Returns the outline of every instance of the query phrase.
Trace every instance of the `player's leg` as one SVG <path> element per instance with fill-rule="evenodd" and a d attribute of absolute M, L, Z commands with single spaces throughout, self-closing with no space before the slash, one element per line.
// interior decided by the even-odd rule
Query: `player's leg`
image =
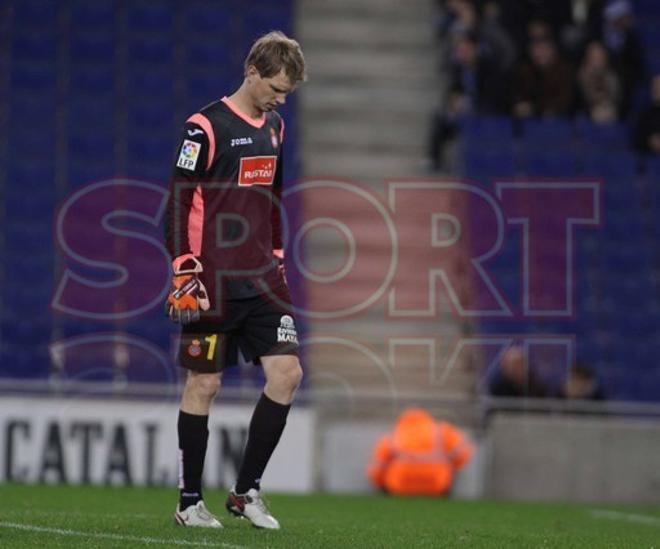
<path fill-rule="evenodd" d="M 182 397 L 178 419 L 178 433 L 180 457 L 180 502 L 182 509 L 194 504 L 203 499 L 202 494 L 201 481 L 208 440 L 208 424 L 209 412 L 213 399 L 220 387 L 220 373 L 200 373 L 192 371 L 188 371 Z"/>
<path fill-rule="evenodd" d="M 235 488 L 237 493 L 245 493 L 252 489 L 259 490 L 261 478 L 267 464 L 279 441 L 285 426 L 287 418 L 295 392 L 302 379 L 302 371 L 297 357 L 292 355 L 277 355 L 275 356 L 263 356 L 261 360 L 266 378 L 265 388 L 254 410 L 248 433 L 248 439 L 243 461 L 239 472 Z"/>
<path fill-rule="evenodd" d="M 202 491 L 202 476 L 209 435 L 208 426 L 209 411 L 214 397 L 219 390 L 221 373 L 203 373 L 188 371 L 187 377 L 182 396 L 177 425 L 179 445 L 179 485 L 180 495 L 175 517 L 177 524 L 189 526 L 221 527 L 220 523 L 205 507 Z"/>
<path fill-rule="evenodd" d="M 218 331 L 223 326 L 213 323 L 194 323 L 183 326 L 179 349 L 179 365 L 188 370 L 181 401 L 177 427 L 179 446 L 179 501 L 174 518 L 179 525 L 194 526 L 221 527 L 220 523 L 205 507 L 202 491 L 202 476 L 209 435 L 208 425 L 209 413 L 214 398 L 220 388 L 221 372 L 226 365 L 228 337 Z"/>
<path fill-rule="evenodd" d="M 292 355 L 261 356 L 262 363 L 267 381 L 263 392 L 255 408 L 249 428 L 246 448 L 236 484 L 229 494 L 227 508 L 233 514 L 246 517 L 257 527 L 277 529 L 279 524 L 266 508 L 259 493 L 262 475 L 281 437 L 295 392 L 302 379 L 302 369 L 296 356 Z"/>

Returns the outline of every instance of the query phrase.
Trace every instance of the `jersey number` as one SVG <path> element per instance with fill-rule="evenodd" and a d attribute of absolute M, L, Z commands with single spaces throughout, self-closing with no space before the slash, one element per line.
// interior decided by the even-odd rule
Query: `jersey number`
<path fill-rule="evenodd" d="M 212 335 L 205 337 L 205 341 L 209 343 L 207 355 L 207 360 L 213 360 L 214 358 L 217 344 L 218 334 L 212 334 Z"/>

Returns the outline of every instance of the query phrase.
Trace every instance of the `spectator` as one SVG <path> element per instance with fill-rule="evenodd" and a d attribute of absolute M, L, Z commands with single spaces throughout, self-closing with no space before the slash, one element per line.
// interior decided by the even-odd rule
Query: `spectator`
<path fill-rule="evenodd" d="M 436 170 L 442 167 L 443 150 L 446 142 L 455 136 L 460 120 L 472 114 L 506 112 L 506 81 L 489 60 L 481 56 L 475 36 L 469 33 L 458 38 L 453 50 L 448 99 L 444 111 L 437 113 L 433 125 L 430 147 L 433 166 Z"/>
<path fill-rule="evenodd" d="M 435 421 L 429 413 L 421 409 L 408 409 L 398 418 L 393 432 L 384 434 L 377 443 L 367 470 L 367 475 L 375 487 L 391 494 L 420 495 L 443 495 L 450 491 L 454 480 L 455 472 L 465 466 L 472 456 L 474 448 L 460 430 L 447 422 Z"/>
<path fill-rule="evenodd" d="M 530 32 L 542 25 L 548 33 L 543 37 L 553 37 L 557 36 L 562 26 L 571 19 L 570 0 L 498 0 L 502 13 L 502 21 L 509 34 L 517 45 L 518 50 L 524 51 L 530 41 Z"/>
<path fill-rule="evenodd" d="M 644 63 L 641 43 L 635 29 L 631 3 L 627 0 L 614 0 L 604 10 L 605 22 L 603 32 L 603 41 L 609 52 L 612 63 L 619 76 L 622 86 L 622 110 L 624 114 L 628 112 L 631 106 L 636 86 L 644 79 Z"/>
<path fill-rule="evenodd" d="M 539 38 L 532 41 L 529 47 L 529 61 L 522 62 L 517 72 L 514 83 L 514 102 L 513 113 L 517 116 L 522 118 L 534 116 L 547 117 L 569 115 L 573 110 L 575 95 L 574 73 L 570 64 L 561 57 L 553 40 L 546 38 Z"/>
<path fill-rule="evenodd" d="M 476 8 L 471 0 L 448 0 L 445 4 L 446 10 L 446 14 L 441 25 L 440 34 L 449 38 L 450 48 L 454 46 L 457 40 L 465 34 L 476 33 L 478 22 L 478 14 Z"/>
<path fill-rule="evenodd" d="M 572 0 L 526 0 L 530 5 L 534 17 L 540 19 L 546 20 L 551 27 L 553 36 L 559 36 L 562 28 L 570 23 L 572 14 Z"/>
<path fill-rule="evenodd" d="M 533 370 L 527 366 L 523 349 L 519 345 L 515 345 L 508 348 L 504 354 L 498 368 L 489 382 L 489 393 L 494 396 L 503 397 L 545 397 L 550 396 L 550 392 L 546 386 L 535 376 Z"/>
<path fill-rule="evenodd" d="M 656 155 L 660 155 L 660 73 L 654 76 L 651 83 L 651 105 L 641 113 L 637 122 L 635 130 L 634 142 L 635 146 L 640 152 L 652 154 Z"/>
<path fill-rule="evenodd" d="M 595 400 L 604 400 L 605 396 L 591 367 L 585 363 L 577 362 L 570 370 L 560 394 L 561 398 L 572 399 Z"/>
<path fill-rule="evenodd" d="M 582 65 L 578 75 L 578 82 L 583 108 L 595 123 L 608 123 L 617 119 L 620 110 L 621 88 L 617 74 L 610 65 L 607 51 L 600 42 L 593 41 L 587 47 Z"/>
<path fill-rule="evenodd" d="M 572 0 L 571 7 L 571 21 L 561 29 L 561 41 L 563 49 L 569 53 L 572 60 L 578 61 L 587 44 L 591 41 L 602 39 L 602 28 L 604 0 Z"/>
<path fill-rule="evenodd" d="M 527 39 L 525 45 L 528 49 L 530 43 L 543 40 L 554 40 L 554 35 L 552 27 L 546 20 L 538 18 L 531 18 L 527 25 L 527 33 L 526 37 Z"/>
<path fill-rule="evenodd" d="M 479 30 L 480 41 L 484 49 L 486 54 L 493 64 L 497 65 L 499 71 L 504 72 L 508 72 L 515 62 L 517 53 L 514 43 L 500 22 L 500 7 L 496 1 L 490 0 L 483 5 L 482 18 Z"/>

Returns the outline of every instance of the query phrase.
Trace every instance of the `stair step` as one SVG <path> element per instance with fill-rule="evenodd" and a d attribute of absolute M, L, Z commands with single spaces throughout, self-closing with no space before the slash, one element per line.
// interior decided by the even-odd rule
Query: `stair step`
<path fill-rule="evenodd" d="M 311 18 L 322 16 L 339 16 L 348 19 L 359 17 L 366 17 L 380 20 L 394 18 L 398 20 L 406 19 L 419 22 L 435 15 L 435 10 L 432 3 L 427 0 L 408 0 L 404 3 L 399 0 L 334 0 L 330 2 L 320 2 L 316 0 L 298 0 L 297 6 L 298 12 L 298 17 Z"/>
<path fill-rule="evenodd" d="M 436 0 L 335 0 L 331 2 L 297 1 L 299 38 L 308 63 L 309 80 L 297 94 L 301 115 L 299 133 L 304 176 L 334 178 L 363 185 L 376 194 L 380 202 L 387 203 L 384 182 L 389 179 L 424 176 L 427 141 L 434 112 L 443 90 L 438 73 L 441 51 L 435 38 Z M 343 390 L 347 388 L 358 396 L 373 391 L 394 395 L 399 391 L 410 394 L 432 396 L 473 394 L 475 376 L 467 359 L 447 373 L 446 357 L 440 347 L 459 337 L 463 323 L 455 317 L 447 292 L 438 291 L 435 318 L 391 317 L 387 308 L 388 289 L 368 308 L 335 322 L 312 317 L 307 321 L 311 338 L 332 334 L 349 343 L 346 347 L 314 346 L 305 350 L 305 363 L 313 389 Z M 332 200 L 332 193 L 320 193 L 306 199 L 306 211 L 315 216 L 335 216 L 360 233 L 360 259 L 369 268 L 349 281 L 308 285 L 306 305 L 313 311 L 353 305 L 378 292 L 391 252 L 389 238 L 365 211 L 361 200 Z M 305 242 L 305 265 L 322 273 L 337 270 L 348 257 L 345 239 L 330 231 L 319 232 Z M 394 368 L 389 364 L 389 337 L 406 337 L 431 338 L 439 342 L 435 363 L 430 365 L 428 354 L 412 347 Z M 416 279 L 415 258 L 407 265 L 399 265 L 399 275 Z M 427 253 L 425 247 L 420 245 L 419 254 Z M 406 291 L 417 292 L 414 283 Z M 356 345 L 369 352 L 356 352 Z"/>
<path fill-rule="evenodd" d="M 401 86 L 385 87 L 342 82 L 334 85 L 317 85 L 310 83 L 300 95 L 299 99 L 301 108 L 313 112 L 317 115 L 330 114 L 337 111 L 344 111 L 352 114 L 367 115 L 371 114 L 388 119 L 391 113 L 395 116 L 421 115 L 424 119 L 428 117 L 437 100 L 437 92 L 432 86 L 425 86 L 416 88 Z M 406 120 L 414 129 L 413 120 Z M 421 121 L 415 120 L 415 124 Z"/>
<path fill-rule="evenodd" d="M 302 146 L 302 153 L 305 171 L 308 175 L 321 176 L 348 176 L 359 182 L 361 178 L 385 180 L 389 178 L 402 177 L 409 177 L 420 173 L 420 158 L 411 158 L 408 154 L 394 154 L 393 151 L 377 152 L 373 154 L 365 154 L 365 151 L 347 150 L 337 151 L 331 155 L 326 148 L 320 147 Z"/>
<path fill-rule="evenodd" d="M 376 77 L 383 79 L 384 83 L 390 80 L 415 80 L 419 78 L 426 78 L 433 65 L 429 59 L 417 56 L 413 56 L 406 52 L 352 51 L 337 51 L 333 49 L 317 48 L 308 48 L 305 52 L 306 60 L 309 65 L 309 78 L 313 81 L 315 72 L 321 73 L 325 75 L 350 77 L 357 75 Z"/>
<path fill-rule="evenodd" d="M 426 28 L 420 28 L 419 22 L 415 19 L 407 19 L 398 17 L 376 18 L 372 16 L 347 18 L 342 14 L 320 12 L 317 16 L 309 16 L 306 25 L 302 27 L 297 36 L 303 47 L 308 46 L 318 48 L 351 48 L 355 50 L 365 48 L 377 48 L 382 51 L 405 50 L 412 50 L 419 53 L 428 52 L 428 46 L 432 41 L 433 30 L 430 25 Z"/>

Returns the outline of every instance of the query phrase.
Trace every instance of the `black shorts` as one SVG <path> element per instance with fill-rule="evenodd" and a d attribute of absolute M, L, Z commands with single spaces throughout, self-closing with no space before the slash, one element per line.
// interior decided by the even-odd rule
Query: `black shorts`
<path fill-rule="evenodd" d="M 202 373 L 215 373 L 238 363 L 238 349 L 246 360 L 259 363 L 259 357 L 271 355 L 291 355 L 298 356 L 298 342 L 294 316 L 266 296 L 257 296 L 251 298 L 226 301 L 222 317 L 203 319 L 183 326 L 179 343 L 178 362 L 181 367 Z"/>

